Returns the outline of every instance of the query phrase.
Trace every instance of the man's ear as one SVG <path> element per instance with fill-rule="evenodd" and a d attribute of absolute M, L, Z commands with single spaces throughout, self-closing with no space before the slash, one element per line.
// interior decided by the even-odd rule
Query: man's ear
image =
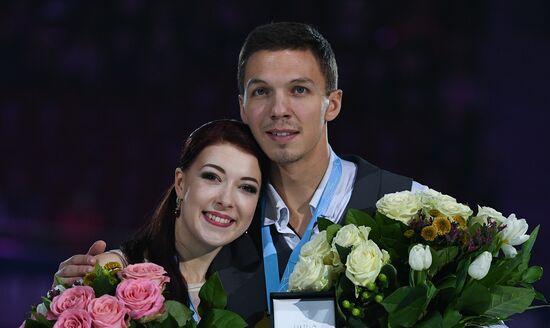
<path fill-rule="evenodd" d="M 185 183 L 185 172 L 179 167 L 175 169 L 174 183 L 174 187 L 178 198 L 183 199 L 184 195 Z"/>
<path fill-rule="evenodd" d="M 240 116 L 242 121 L 246 124 L 248 124 L 248 122 L 245 110 L 244 109 L 244 103 L 245 101 L 243 95 L 239 94 L 238 96 L 240 112 Z"/>
<path fill-rule="evenodd" d="M 331 121 L 335 119 L 339 114 L 340 112 L 343 93 L 344 92 L 340 89 L 331 92 L 328 97 L 329 103 L 329 104 L 325 113 L 325 121 Z"/>

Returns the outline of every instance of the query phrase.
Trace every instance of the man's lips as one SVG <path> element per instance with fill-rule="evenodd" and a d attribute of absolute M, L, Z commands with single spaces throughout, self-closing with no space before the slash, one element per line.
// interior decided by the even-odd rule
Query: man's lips
<path fill-rule="evenodd" d="M 275 141 L 288 141 L 294 138 L 299 132 L 295 130 L 285 129 L 271 129 L 273 130 L 268 130 L 265 132 L 269 138 Z"/>
<path fill-rule="evenodd" d="M 210 211 L 204 211 L 203 214 L 206 221 L 211 224 L 220 227 L 229 227 L 233 222 L 234 224 L 235 220 L 229 216 L 218 212 Z"/>

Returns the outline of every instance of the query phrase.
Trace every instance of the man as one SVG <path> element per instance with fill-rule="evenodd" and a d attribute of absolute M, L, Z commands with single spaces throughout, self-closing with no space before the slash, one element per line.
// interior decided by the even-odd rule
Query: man
<path fill-rule="evenodd" d="M 340 158 L 332 151 L 328 141 L 327 124 L 338 116 L 341 109 L 343 91 L 337 88 L 337 66 L 330 44 L 320 33 L 310 26 L 298 23 L 273 23 L 258 27 L 249 34 L 240 52 L 238 71 L 240 116 L 249 125 L 255 138 L 272 162 L 270 176 L 271 182 L 264 196 L 265 204 L 261 209 L 261 231 L 250 230 L 249 238 L 244 236 L 241 251 L 221 252 L 211 268 L 220 272 L 230 299 L 229 308 L 244 315 L 250 321 L 266 308 L 269 292 L 286 290 L 289 275 L 296 261 L 300 248 L 315 231 L 315 219 L 322 215 L 335 222 L 341 220 L 348 206 L 373 212 L 376 200 L 386 193 L 423 187 L 410 179 L 380 169 L 355 156 Z M 86 255 L 77 255 L 62 263 L 57 274 L 67 284 L 82 276 L 95 263 L 93 256 L 105 251 L 105 242 L 95 242 Z M 250 270 L 237 270 L 231 261 L 254 256 L 249 239 L 257 246 L 261 235 L 261 245 L 259 249 L 260 265 Z"/>

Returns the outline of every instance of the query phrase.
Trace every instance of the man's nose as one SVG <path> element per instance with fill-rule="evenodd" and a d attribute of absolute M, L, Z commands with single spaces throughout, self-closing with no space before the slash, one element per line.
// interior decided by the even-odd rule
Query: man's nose
<path fill-rule="evenodd" d="M 275 119 L 275 118 L 290 117 L 291 113 L 290 101 L 288 96 L 285 95 L 281 92 L 277 92 L 273 98 L 273 101 L 271 109 L 271 117 Z"/>

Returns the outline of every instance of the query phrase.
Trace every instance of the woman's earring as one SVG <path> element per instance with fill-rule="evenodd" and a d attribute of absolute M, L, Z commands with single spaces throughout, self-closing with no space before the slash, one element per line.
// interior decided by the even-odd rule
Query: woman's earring
<path fill-rule="evenodd" d="M 182 199 L 178 197 L 176 199 L 176 205 L 174 213 L 176 217 L 176 218 L 180 216 L 181 208 Z"/>

